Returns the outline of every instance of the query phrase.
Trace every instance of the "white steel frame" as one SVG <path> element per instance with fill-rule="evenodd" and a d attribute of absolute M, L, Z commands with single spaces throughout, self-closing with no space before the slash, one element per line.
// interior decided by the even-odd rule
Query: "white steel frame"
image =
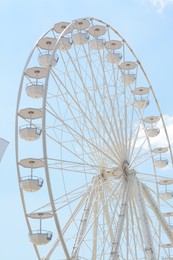
<path fill-rule="evenodd" d="M 100 20 L 93 18 L 83 18 L 79 21 L 89 21 L 89 28 L 80 30 L 73 28 L 79 20 L 75 20 L 71 23 L 59 34 L 52 28 L 40 37 L 29 56 L 24 69 L 19 90 L 16 113 L 16 160 L 19 184 L 20 183 L 23 171 L 19 163 L 22 158 L 22 146 L 19 134 L 19 130 L 22 120 L 28 121 L 20 117 L 19 112 L 26 102 L 29 106 L 24 88 L 27 81 L 32 82 L 26 74 L 27 69 L 31 67 L 32 62 L 35 58 L 35 53 L 43 51 L 39 48 L 39 41 L 50 35 L 56 39 L 56 44 L 51 53 L 51 60 L 47 68 L 47 75 L 44 82 L 44 95 L 41 107 L 43 114 L 41 122 L 42 134 L 40 149 L 40 157 L 44 162 L 44 169 L 48 203 L 32 209 L 34 211 L 49 209 L 54 217 L 51 225 L 55 227 L 55 236 L 46 253 L 42 254 L 41 250 L 38 246 L 33 245 L 38 259 L 75 259 L 108 259 L 112 260 L 123 259 L 161 259 L 162 255 L 170 256 L 167 250 L 159 247 L 165 241 L 173 242 L 173 236 L 168 224 L 162 214 L 162 209 L 172 207 L 171 202 L 160 200 L 158 180 L 164 178 L 162 172 L 154 167 L 155 156 L 152 151 L 153 147 L 152 139 L 144 133 L 147 127 L 144 121 L 145 109 L 136 108 L 134 93 L 134 89 L 140 85 L 140 80 L 150 89 L 146 99 L 151 98 L 154 108 L 151 113 L 155 112 L 160 118 L 160 126 L 164 134 L 165 144 L 168 148 L 170 164 L 173 164 L 172 150 L 163 116 L 151 84 L 140 62 L 124 38 L 114 29 L 109 25 Z M 71 49 L 63 51 L 57 50 L 62 37 L 67 37 L 66 32 L 72 27 L 76 34 L 81 32 L 89 34 L 91 26 L 98 26 L 106 28 L 106 34 L 100 37 L 105 38 L 107 42 L 115 38 L 122 43 L 121 53 L 122 57 L 120 64 L 108 64 L 106 57 L 107 53 L 115 53 L 120 50 L 109 51 L 104 45 L 104 49 L 92 50 L 88 44 L 81 46 L 73 44 Z M 126 59 L 132 59 L 136 67 L 133 71 L 136 75 L 136 81 L 131 85 L 122 84 L 122 74 L 132 72 L 121 69 L 121 63 L 130 61 Z M 29 233 L 33 232 L 32 223 L 27 216 L 31 210 L 25 193 L 20 186 L 21 200 Z M 55 55 L 59 56 L 58 64 L 55 68 L 50 65 Z M 55 186 L 55 170 L 58 178 L 57 190 Z M 76 177 L 69 182 L 68 176 Z M 56 146 L 58 155 L 53 157 L 52 150 L 56 155 Z M 93 40 L 98 37 L 90 35 Z M 69 216 L 63 215 L 66 211 Z"/>

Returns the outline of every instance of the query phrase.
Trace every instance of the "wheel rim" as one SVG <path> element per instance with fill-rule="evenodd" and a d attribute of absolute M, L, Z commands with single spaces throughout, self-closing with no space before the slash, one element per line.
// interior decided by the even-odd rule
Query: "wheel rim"
<path fill-rule="evenodd" d="M 18 99 L 16 122 L 16 148 L 19 182 L 20 184 L 24 171 L 20 164 L 20 160 L 31 157 L 41 159 L 44 163 L 44 170 L 37 166 L 38 174 L 45 174 L 47 186 L 42 192 L 45 203 L 41 201 L 38 193 L 31 196 L 36 196 L 38 201 L 33 207 L 27 203 L 30 195 L 26 195 L 20 187 L 23 206 L 29 230 L 32 234 L 34 220 L 29 219 L 28 213 L 47 210 L 51 212 L 54 220 L 46 220 L 46 224 L 55 230 L 54 244 L 50 243 L 46 248 L 47 252 L 34 245 L 38 258 L 44 255 L 43 260 L 53 256 L 57 259 L 158 259 L 170 256 L 170 249 L 163 245 L 173 242 L 173 238 L 169 228 L 170 217 L 165 219 L 162 212 L 172 207 L 171 202 L 167 200 L 173 196 L 167 190 L 167 186 L 160 186 L 159 180 L 171 178 L 167 164 L 172 164 L 172 153 L 166 127 L 155 94 L 143 68 L 136 56 L 125 40 L 110 26 L 99 20 L 91 18 L 85 18 L 74 21 L 70 24 L 59 23 L 41 37 L 34 48 L 26 64 L 22 78 Z M 37 132 L 32 133 L 32 140 L 38 140 L 29 143 L 19 139 L 18 129 L 25 120 L 33 127 L 25 127 L 23 136 L 30 135 L 32 130 L 41 128 L 40 137 Z M 43 114 L 42 118 L 21 117 L 20 110 L 29 107 L 42 109 Z M 38 87 L 33 98 L 27 96 L 24 90 L 27 83 L 33 85 L 44 86 L 44 93 L 42 88 Z M 35 58 L 46 49 L 46 54 L 41 55 L 40 66 Z M 159 133 L 164 141 L 164 145 L 159 147 Z M 26 144 L 27 151 L 23 151 L 22 144 Z M 29 171 L 33 172 L 33 167 L 29 167 Z M 44 98 L 35 99 L 37 95 Z M 161 168 L 167 169 L 162 172 Z"/>

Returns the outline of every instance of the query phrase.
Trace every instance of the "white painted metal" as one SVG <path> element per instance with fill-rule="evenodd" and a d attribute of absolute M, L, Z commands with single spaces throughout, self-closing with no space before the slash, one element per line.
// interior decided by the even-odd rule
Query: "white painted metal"
<path fill-rule="evenodd" d="M 52 212 L 48 212 L 44 211 L 46 212 L 33 212 L 29 214 L 28 213 L 28 217 L 32 218 L 33 219 L 48 219 L 53 217 L 53 216 Z"/>
<path fill-rule="evenodd" d="M 37 42 L 25 66 L 19 92 L 16 115 L 16 159 L 22 203 L 29 232 L 32 236 L 33 245 L 38 259 L 50 260 L 71 259 L 105 260 L 109 258 L 112 250 L 112 259 L 125 259 L 129 260 L 140 259 L 160 259 L 168 256 L 165 248 L 160 248 L 160 244 L 172 243 L 172 237 L 160 209 L 163 205 L 167 210 L 172 206 L 172 201 L 160 200 L 159 181 L 168 178 L 167 167 L 164 172 L 156 169 L 167 165 L 173 161 L 171 148 L 165 124 L 158 103 L 151 85 L 143 68 L 133 51 L 119 33 L 106 23 L 93 18 L 81 18 L 70 23 L 64 22 L 58 23 L 41 37 Z M 40 205 L 34 209 L 35 202 L 31 206 L 29 198 L 23 195 L 24 188 L 20 182 L 28 170 L 32 175 L 32 170 L 43 173 L 48 188 L 41 191 L 41 198 L 49 203 Z M 47 219 L 54 228 L 54 241 L 47 244 L 47 253 L 36 245 L 48 243 L 46 234 L 33 233 L 32 225 L 40 215 L 33 213 L 35 217 L 30 220 L 28 210 L 32 212 L 51 212 L 53 218 Z M 22 130 L 23 121 L 30 123 L 29 128 L 37 128 L 42 130 L 42 138 L 38 138 L 36 142 L 25 142 L 19 138 L 19 129 Z M 157 138 L 160 132 L 160 128 L 168 151 L 164 160 L 161 156 L 157 158 L 164 150 L 154 150 L 152 137 Z M 35 140 L 35 132 L 29 133 L 26 126 L 22 133 L 23 138 Z M 46 50 L 49 58 L 39 66 L 38 55 L 43 55 L 42 50 Z M 152 104 L 156 114 L 146 117 L 146 104 L 148 112 Z M 134 101 L 138 100 L 137 96 L 141 95 L 142 105 L 137 107 Z M 38 109 L 42 116 L 35 115 L 34 119 L 29 112 L 34 112 Z M 60 58 L 56 67 L 52 66 L 56 56 Z M 30 180 L 26 186 L 32 189 Z M 122 58 L 119 66 L 120 56 L 117 51 L 121 53 Z M 137 175 L 135 185 L 133 175 Z M 155 257 L 151 254 L 155 248 Z M 147 192 L 142 183 L 147 185 Z M 153 193 L 148 195 L 149 188 Z M 169 241 L 164 243 L 165 236 Z M 36 120 L 37 126 L 32 123 Z"/>
<path fill-rule="evenodd" d="M 142 227 L 143 234 L 145 247 L 145 254 L 148 260 L 155 260 L 156 258 L 156 257 L 154 249 L 152 234 L 151 232 L 148 218 L 146 208 L 144 199 L 141 185 L 138 179 L 136 178 L 134 183 L 135 189 L 134 188 L 135 196 L 135 197 L 139 214 L 139 216 Z"/>
<path fill-rule="evenodd" d="M 131 176 L 128 181 L 125 181 L 124 189 L 123 194 L 123 198 L 121 203 L 120 212 L 118 219 L 116 230 L 115 238 L 113 242 L 112 247 L 110 258 L 110 260 L 118 260 L 120 255 L 119 250 L 120 246 L 120 242 L 122 234 L 123 226 L 124 226 L 125 218 L 128 206 L 130 195 L 131 185 L 133 178 L 133 176 Z"/>
<path fill-rule="evenodd" d="M 134 83 L 136 79 L 136 75 L 134 74 L 123 74 L 122 76 L 122 80 L 125 85 L 130 85 Z"/>
<path fill-rule="evenodd" d="M 20 160 L 19 164 L 23 167 L 35 169 L 33 168 L 39 168 L 44 166 L 44 161 L 42 159 L 32 158 L 27 158 Z"/>
<path fill-rule="evenodd" d="M 94 191 L 93 188 L 97 182 L 97 178 L 93 180 L 93 186 L 91 186 L 91 192 L 89 192 L 88 197 L 86 201 L 86 202 L 83 215 L 81 220 L 80 223 L 78 234 L 77 234 L 75 243 L 74 245 L 71 259 L 77 260 L 78 258 L 79 249 L 83 239 L 84 239 L 84 234 L 85 234 L 89 219 L 90 212 L 91 210 L 91 208 L 93 201 L 95 189 Z"/>
<path fill-rule="evenodd" d="M 166 212 L 162 213 L 164 215 L 162 216 L 168 217 L 172 217 L 173 216 L 173 212 Z"/>
<path fill-rule="evenodd" d="M 76 33 L 72 35 L 72 39 L 74 44 L 81 45 L 86 44 L 87 43 L 89 39 L 89 35 L 87 33 L 83 32 L 78 32 L 80 33 Z"/>
<path fill-rule="evenodd" d="M 95 220 L 93 228 L 93 238 L 94 238 L 92 250 L 92 260 L 97 260 L 97 244 L 98 228 L 98 210 L 99 210 L 98 206 L 99 194 L 99 190 L 96 189 L 96 194 L 97 192 L 96 199 L 93 206 L 94 206 L 94 218 Z"/>
<path fill-rule="evenodd" d="M 173 248 L 173 244 L 169 244 L 171 243 L 167 244 L 161 244 L 160 246 L 164 248 Z"/>
<path fill-rule="evenodd" d="M 159 208 L 159 205 L 157 205 L 149 191 L 146 185 L 143 184 L 142 186 L 144 193 L 145 198 L 146 198 L 155 214 L 156 214 L 156 216 L 159 220 L 159 221 L 161 224 L 165 232 L 169 238 L 172 243 L 173 241 L 173 235 L 170 230 L 169 226 L 165 220 Z"/>
<path fill-rule="evenodd" d="M 64 34 L 67 34 L 72 32 L 73 30 L 73 28 L 69 27 L 70 23 L 68 22 L 58 22 L 60 23 L 56 23 L 53 28 L 57 33 L 62 34 L 64 31 Z"/>
<path fill-rule="evenodd" d="M 33 244 L 38 245 L 44 245 L 50 242 L 52 238 L 52 234 L 51 232 L 42 230 L 41 232 L 39 231 L 33 231 L 30 235 L 30 239 Z"/>
<path fill-rule="evenodd" d="M 57 49 L 64 51 L 65 51 L 69 50 L 72 46 L 72 43 L 69 37 L 65 36 L 63 38 L 62 36 L 60 40 L 59 41 L 58 46 L 57 44 Z"/>
<path fill-rule="evenodd" d="M 38 45 L 41 49 L 50 51 L 54 49 L 56 43 L 56 39 L 51 37 L 46 37 L 39 39 L 39 40 L 37 44 L 37 47 Z"/>
<path fill-rule="evenodd" d="M 119 53 L 109 53 L 106 58 L 108 62 L 113 64 L 116 63 L 114 64 L 119 64 L 119 63 L 121 59 L 121 54 Z"/>
<path fill-rule="evenodd" d="M 116 50 L 121 48 L 122 46 L 122 42 L 120 41 L 114 40 L 110 40 L 106 42 L 105 47 L 110 50 Z"/>
<path fill-rule="evenodd" d="M 23 177 L 20 182 L 20 185 L 22 189 L 28 192 L 36 192 L 40 190 L 42 188 L 43 184 L 43 179 L 41 178 L 39 178 L 35 176 L 25 176 L 27 177 Z"/>
<path fill-rule="evenodd" d="M 37 83 L 27 84 L 26 89 L 26 91 L 27 95 L 31 97 L 32 98 L 38 99 L 39 98 L 43 98 L 44 94 L 44 90 L 43 85 L 42 83 L 35 82 Z"/>
<path fill-rule="evenodd" d="M 160 168 L 165 168 L 168 164 L 168 160 L 163 158 L 164 159 L 155 159 L 154 163 L 155 167 Z"/>
<path fill-rule="evenodd" d="M 84 203 L 86 199 L 87 195 L 88 194 L 84 194 L 84 195 L 79 203 L 71 215 L 65 226 L 62 231 L 62 232 L 64 235 L 69 226 L 72 222 L 78 211 L 80 210 Z M 46 260 L 50 258 L 57 246 L 60 242 L 60 241 L 59 237 L 58 237 L 55 242 L 54 244 L 48 253 L 43 259 L 44 260 Z"/>
<path fill-rule="evenodd" d="M 20 137 L 25 140 L 28 141 L 34 141 L 40 138 L 41 132 L 42 132 L 40 128 L 35 126 L 27 125 L 23 126 L 21 126 L 20 130 L 19 128 Z"/>
<path fill-rule="evenodd" d="M 16 155 L 16 159 L 17 171 L 18 181 L 20 185 L 21 176 L 20 174 L 19 161 L 19 148 L 18 141 L 19 143 L 18 130 L 19 126 L 18 117 L 17 118 L 20 102 L 20 101 L 22 93 L 22 89 L 24 82 L 24 78 L 25 72 L 29 63 L 30 60 L 34 52 L 35 48 L 33 48 L 28 58 L 24 68 L 23 73 L 21 80 L 20 85 L 17 102 L 16 113 L 15 131 L 15 139 Z M 20 191 L 21 199 L 26 221 L 29 232 L 30 234 L 32 231 L 31 226 L 29 221 L 27 215 L 26 205 L 23 192 L 23 190 L 21 187 Z M 35 252 L 38 258 L 38 260 L 41 260 L 40 254 L 38 249 L 36 245 L 34 244 L 33 244 Z"/>
<path fill-rule="evenodd" d="M 145 95 L 149 94 L 149 88 L 143 87 L 137 87 L 136 89 L 135 87 L 134 94 L 137 95 Z"/>
<path fill-rule="evenodd" d="M 102 36 L 106 33 L 106 29 L 105 26 L 99 25 L 92 25 L 88 30 L 88 31 L 92 36 L 97 38 L 98 37 Z"/>
<path fill-rule="evenodd" d="M 25 73 L 29 78 L 41 79 L 46 77 L 47 75 L 47 70 L 45 68 L 39 67 L 31 67 L 27 69 Z"/>
<path fill-rule="evenodd" d="M 139 100 L 135 100 L 135 106 L 140 109 L 145 109 L 149 104 L 149 100 L 143 99 L 137 99 Z"/>
<path fill-rule="evenodd" d="M 41 109 L 29 108 L 24 108 L 26 109 L 21 109 L 19 112 L 19 116 L 20 116 L 25 119 L 32 119 L 30 120 L 42 118 L 42 113 Z"/>
<path fill-rule="evenodd" d="M 90 20 L 86 18 L 84 18 L 80 19 L 74 20 L 73 28 L 79 30 L 86 30 L 90 25 Z"/>
<path fill-rule="evenodd" d="M 160 180 L 158 183 L 161 185 L 169 185 L 173 184 L 173 179 L 162 179 L 164 180 Z"/>
<path fill-rule="evenodd" d="M 160 133 L 160 129 L 158 128 L 147 128 L 146 130 L 146 134 L 150 137 L 155 137 Z"/>
<path fill-rule="evenodd" d="M 160 197 L 165 200 L 169 200 L 173 198 L 173 191 L 164 191 L 166 192 L 162 192 L 160 193 Z"/>
<path fill-rule="evenodd" d="M 49 53 L 41 53 L 39 56 L 38 60 L 40 65 L 43 67 L 47 68 L 49 65 L 51 61 L 51 65 L 52 67 L 53 65 L 53 67 L 57 65 L 58 61 L 58 57 L 57 56 L 53 58 L 55 59 L 52 60 L 52 62 L 51 59 L 52 57 L 53 56 Z"/>
<path fill-rule="evenodd" d="M 100 50 L 104 48 L 105 44 L 105 40 L 101 38 L 98 38 L 90 40 L 89 45 L 90 48 L 94 50 Z"/>
<path fill-rule="evenodd" d="M 168 148 L 166 147 L 159 147 L 155 148 L 151 151 L 154 153 L 158 154 L 162 153 L 166 153 L 168 150 Z"/>
<path fill-rule="evenodd" d="M 148 123 L 155 124 L 160 120 L 160 117 L 158 116 L 152 116 L 144 118 L 144 122 Z"/>
<path fill-rule="evenodd" d="M 129 70 L 127 71 L 132 70 L 136 68 L 136 63 L 131 61 L 125 61 L 120 64 L 120 69 L 125 70 Z"/>

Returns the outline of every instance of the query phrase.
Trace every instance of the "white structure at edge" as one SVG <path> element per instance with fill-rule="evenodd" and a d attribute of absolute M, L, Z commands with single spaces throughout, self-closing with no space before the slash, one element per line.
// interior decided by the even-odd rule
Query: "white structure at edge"
<path fill-rule="evenodd" d="M 1 161 L 4 154 L 9 143 L 8 141 L 2 138 L 0 138 L 0 161 Z"/>

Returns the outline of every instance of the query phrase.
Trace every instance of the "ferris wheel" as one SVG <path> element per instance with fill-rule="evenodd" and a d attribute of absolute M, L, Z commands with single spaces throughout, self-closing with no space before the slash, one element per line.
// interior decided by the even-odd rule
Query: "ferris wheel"
<path fill-rule="evenodd" d="M 163 116 L 151 84 L 140 62 L 126 41 L 114 28 L 102 21 L 94 18 L 82 18 L 70 22 L 59 22 L 38 39 L 25 65 L 22 77 L 18 96 L 16 118 L 16 159 L 21 198 L 29 233 L 29 238 L 33 245 L 38 259 L 75 260 L 107 260 L 162 259 L 166 260 L 173 259 L 173 227 L 171 220 L 173 216 L 172 202 L 173 192 L 172 166 L 173 160 L 171 147 Z"/>

